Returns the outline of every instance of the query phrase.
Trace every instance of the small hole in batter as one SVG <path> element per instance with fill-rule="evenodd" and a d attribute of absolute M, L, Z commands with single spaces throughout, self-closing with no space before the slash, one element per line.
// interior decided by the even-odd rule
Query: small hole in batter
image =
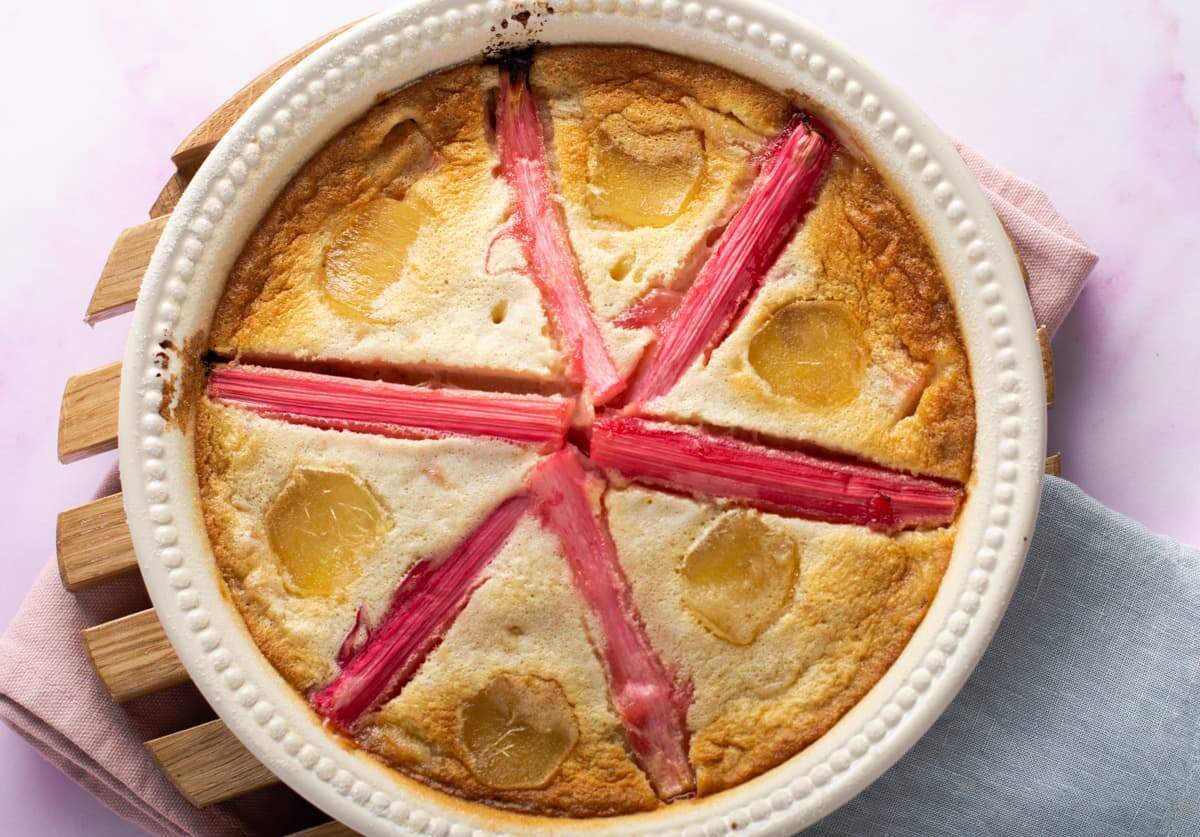
<path fill-rule="evenodd" d="M 616 281 L 622 281 L 627 278 L 633 268 L 634 260 L 630 254 L 626 253 L 621 256 L 612 266 L 609 271 L 612 279 Z"/>

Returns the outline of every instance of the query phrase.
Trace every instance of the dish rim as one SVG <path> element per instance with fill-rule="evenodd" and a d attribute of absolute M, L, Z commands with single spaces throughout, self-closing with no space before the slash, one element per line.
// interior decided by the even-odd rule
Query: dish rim
<path fill-rule="evenodd" d="M 792 15 L 751 0 L 564 0 L 549 7 L 524 0 L 419 0 L 366 19 L 306 57 L 257 100 L 220 141 L 189 184 L 164 230 L 142 283 L 122 369 L 118 440 L 125 506 L 139 566 L 164 629 L 197 687 L 244 745 L 283 781 L 330 815 L 361 832 L 371 834 L 608 833 L 717 834 L 749 825 L 758 833 L 791 834 L 845 803 L 898 759 L 939 716 L 978 662 L 1002 616 L 1019 576 L 1037 513 L 1045 449 L 1045 396 L 1040 349 L 1018 259 L 994 211 L 950 142 L 923 113 L 846 49 Z M 204 337 L 230 265 L 268 205 L 302 163 L 373 101 L 377 94 L 500 46 L 528 43 L 626 43 L 670 51 L 723 66 L 778 90 L 799 90 L 847 127 L 909 204 L 937 251 L 951 289 L 970 362 L 976 401 L 975 466 L 950 563 L 931 607 L 897 660 L 866 696 L 818 740 L 785 763 L 726 792 L 642 814 L 583 820 L 528 817 L 461 801 L 426 787 L 339 743 L 258 651 L 234 607 L 222 596 L 199 505 L 191 436 L 159 414 L 163 399 L 191 366 L 187 348 Z"/>

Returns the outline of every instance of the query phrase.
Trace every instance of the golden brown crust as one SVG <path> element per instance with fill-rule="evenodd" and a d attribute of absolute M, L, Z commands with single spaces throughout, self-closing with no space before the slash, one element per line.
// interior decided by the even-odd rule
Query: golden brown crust
<path fill-rule="evenodd" d="M 477 75 L 477 69 L 469 65 L 440 73 L 380 102 L 352 126 L 341 132 L 308 161 L 280 195 L 257 226 L 231 271 L 222 298 L 214 315 L 210 345 L 218 351 L 233 352 L 252 340 L 256 325 L 254 306 L 269 307 L 273 298 L 289 290 L 294 264 L 308 256 L 303 240 L 325 229 L 332 213 L 389 191 L 399 197 L 427 164 L 412 143 L 400 142 L 389 148 L 388 135 L 414 111 L 423 115 L 419 127 L 432 144 L 471 148 L 472 134 L 478 134 L 477 120 L 472 119 L 469 81 Z M 292 329 L 300 324 L 287 322 Z"/>
<path fill-rule="evenodd" d="M 654 50 L 637 47 L 582 46 L 551 47 L 538 52 L 534 63 L 532 80 L 537 90 L 552 97 L 585 95 L 589 107 L 599 112 L 617 112 L 643 98 L 657 99 L 676 103 L 689 96 L 706 108 L 731 116 L 758 135 L 769 135 L 781 127 L 794 110 L 786 97 L 717 66 Z"/>
<path fill-rule="evenodd" d="M 584 630 L 581 603 L 562 592 L 571 585 L 554 541 L 529 520 L 513 535 L 490 569 L 490 580 L 475 594 L 446 637 L 401 696 L 367 719 L 355 742 L 398 769 L 465 800 L 553 816 L 590 817 L 645 810 L 658 804 L 649 784 L 626 750 L 620 723 L 609 706 L 603 675 Z M 475 472 L 464 470 L 461 441 L 441 461 L 413 458 L 435 443 L 406 443 L 272 422 L 234 408 L 216 405 L 204 398 L 195 417 L 196 462 L 202 509 L 216 564 L 227 593 L 264 656 L 297 691 L 306 696 L 336 675 L 334 656 L 360 600 L 350 597 L 304 599 L 283 583 L 265 531 L 262 507 L 271 503 L 287 473 L 300 464 L 353 469 L 369 484 L 383 489 L 385 503 L 396 504 L 396 486 L 383 483 L 371 468 L 420 473 L 438 468 L 436 493 L 449 494 L 459 488 L 476 495 L 485 490 Z M 494 789 L 480 782 L 466 766 L 458 715 L 464 701 L 498 674 L 532 674 L 561 685 L 580 725 L 580 738 L 546 787 L 520 790 Z M 534 454 L 494 442 L 489 450 L 475 452 L 473 469 L 503 472 L 507 461 L 513 477 L 484 494 L 479 512 L 514 490 Z M 378 589 L 377 603 L 369 609 L 373 625 L 410 560 L 439 552 L 418 548 L 398 569 L 390 567 L 389 551 L 414 540 L 412 532 L 400 532 L 364 567 L 364 573 L 380 576 L 366 585 Z M 446 521 L 455 527 L 439 541 L 454 543 L 480 516 L 470 511 L 463 520 Z M 381 456 L 363 456 L 361 468 L 346 455 L 346 450 L 370 442 L 380 445 Z M 418 518 L 396 522 L 417 531 L 433 528 Z M 418 505 L 439 514 L 447 511 L 426 499 Z M 463 503 L 451 495 L 443 505 L 458 509 Z M 309 624 L 314 611 L 320 624 Z"/>
<path fill-rule="evenodd" d="M 633 813 L 658 808 L 658 801 L 645 778 L 630 759 L 619 724 L 614 723 L 603 737 L 584 735 L 545 787 L 532 789 L 496 789 L 480 782 L 469 769 L 459 733 L 459 706 L 471 693 L 460 683 L 446 682 L 437 698 L 418 707 L 406 707 L 404 712 L 385 711 L 358 738 L 360 744 L 406 774 L 418 777 L 458 797 L 516 811 L 563 817 L 585 818 Z"/>
<path fill-rule="evenodd" d="M 604 675 L 584 627 L 584 606 L 577 597 L 563 594 L 572 586 L 556 540 L 530 519 L 515 532 L 489 570 L 489 580 L 479 588 L 442 641 L 400 695 L 371 719 L 360 735 L 361 744 L 401 770 L 463 798 L 513 810 L 553 816 L 590 817 L 649 810 L 660 804 L 626 748 L 622 726 L 610 705 Z M 578 734 L 575 744 L 544 786 L 519 789 L 491 787 L 479 779 L 470 768 L 460 723 L 466 702 L 497 677 L 532 676 L 557 685 L 572 708 Z"/>
<path fill-rule="evenodd" d="M 265 440 L 241 432 L 232 424 L 221 421 L 219 413 L 207 399 L 202 399 L 197 407 L 195 430 L 196 466 L 203 514 L 211 548 L 227 594 L 239 611 L 255 643 L 278 672 L 301 694 L 307 694 L 313 687 L 330 678 L 332 663 L 296 637 L 285 620 L 281 622 L 277 600 L 260 589 L 245 584 L 247 576 L 261 566 L 264 559 L 261 551 L 248 546 L 246 540 L 237 536 L 240 527 L 231 485 L 225 477 L 229 472 L 251 470 Z"/>
<path fill-rule="evenodd" d="M 821 737 L 875 685 L 903 650 L 934 598 L 950 556 L 951 536 L 932 546 L 928 540 L 904 536 L 895 540 L 874 542 L 868 549 L 849 540 L 806 579 L 796 614 L 800 632 L 827 643 L 825 650 L 798 677 L 795 685 L 777 698 L 735 708 L 696 733 L 690 754 L 698 773 L 700 793 L 709 794 L 732 787 L 778 765 Z"/>
<path fill-rule="evenodd" d="M 975 427 L 975 408 L 969 368 L 949 288 L 927 240 L 898 197 L 871 165 L 840 154 L 819 204 L 806 220 L 804 242 L 809 262 L 817 266 L 817 280 L 822 297 L 850 302 L 878 344 L 889 343 L 913 361 L 928 368 L 932 379 L 921 397 L 911 421 L 895 429 L 888 440 L 908 462 L 907 469 L 965 480 L 970 475 Z"/>
<path fill-rule="evenodd" d="M 692 762 L 697 767 L 700 793 L 713 793 L 750 778 L 791 757 L 825 732 L 877 682 L 906 644 L 936 593 L 953 547 L 954 528 L 887 536 L 858 527 L 832 525 L 740 510 L 728 511 L 717 505 L 630 485 L 606 494 L 609 526 L 654 648 L 693 683 L 693 699 L 688 715 Z M 688 552 L 708 535 L 718 521 L 732 517 L 755 520 L 779 537 L 791 540 L 797 550 L 799 574 L 786 591 L 784 603 L 751 645 L 736 645 L 719 636 L 688 603 L 686 574 L 682 570 Z"/>
<path fill-rule="evenodd" d="M 659 805 L 655 795 L 628 752 L 621 724 L 610 704 L 605 677 L 584 626 L 586 608 L 576 596 L 563 594 L 571 589 L 571 581 L 555 538 L 530 519 L 515 532 L 489 570 L 489 580 L 478 589 L 445 638 L 401 693 L 370 720 L 360 737 L 365 747 L 402 769 L 460 797 L 514 810 L 553 816 L 592 817 L 647 810 Z M 558 684 L 571 707 L 578 730 L 577 742 L 544 787 L 504 790 L 485 784 L 470 770 L 459 723 L 465 702 L 499 676 L 530 676 Z"/>

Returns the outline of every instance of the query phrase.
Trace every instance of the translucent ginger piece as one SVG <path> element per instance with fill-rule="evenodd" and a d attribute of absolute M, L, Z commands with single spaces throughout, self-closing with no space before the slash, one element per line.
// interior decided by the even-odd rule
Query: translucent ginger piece
<path fill-rule="evenodd" d="M 374 308 L 376 301 L 402 274 L 409 249 L 432 214 L 430 208 L 419 198 L 408 196 L 402 200 L 383 197 L 373 200 L 360 209 L 335 239 L 326 254 L 322 286 L 326 297 L 334 309 L 344 316 L 362 320 L 378 320 Z"/>
<path fill-rule="evenodd" d="M 628 120 L 619 114 L 613 114 L 603 121 L 594 134 L 589 158 L 590 210 L 597 217 L 614 220 L 632 227 L 662 227 L 672 222 L 680 215 L 697 192 L 704 166 L 703 147 L 699 133 L 692 129 L 643 134 Z"/>
<path fill-rule="evenodd" d="M 483 783 L 496 789 L 522 789 L 545 787 L 578 740 L 578 727 L 574 712 L 558 682 L 529 676 L 504 675 L 497 677 L 463 704 L 461 711 L 461 737 L 470 770 Z"/>
<path fill-rule="evenodd" d="M 700 622 L 720 638 L 735 645 L 749 645 L 777 618 L 792 593 L 798 569 L 798 552 L 794 540 L 765 523 L 759 515 L 744 511 L 732 511 L 721 516 L 686 552 L 680 569 L 684 590 L 684 603 Z"/>
<path fill-rule="evenodd" d="M 272 550 L 280 560 L 290 584 L 305 596 L 330 596 L 343 589 L 359 575 L 361 558 L 375 549 L 392 526 L 390 516 L 366 484 L 351 473 L 336 470 L 298 467 L 266 513 L 268 539 Z"/>
<path fill-rule="evenodd" d="M 867 364 L 867 351 L 864 345 L 861 326 L 845 307 L 836 303 L 805 301 L 795 301 L 779 309 L 755 333 L 749 344 L 748 359 L 752 369 L 774 393 L 814 409 L 826 409 L 842 405 L 854 399 L 861 389 Z"/>

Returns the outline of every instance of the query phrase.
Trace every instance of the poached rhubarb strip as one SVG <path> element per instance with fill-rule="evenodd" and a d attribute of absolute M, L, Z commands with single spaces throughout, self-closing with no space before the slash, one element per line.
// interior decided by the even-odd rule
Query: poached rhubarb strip
<path fill-rule="evenodd" d="M 766 149 L 760 172 L 746 199 L 730 221 L 664 329 L 656 346 L 645 356 L 627 398 L 630 411 L 668 392 L 702 353 L 709 352 L 724 338 L 803 218 L 819 187 L 836 144 L 797 119 Z"/>
<path fill-rule="evenodd" d="M 529 483 L 534 508 L 548 530 L 558 536 L 576 588 L 593 613 L 600 628 L 600 652 L 614 705 L 625 727 L 628 745 L 659 796 L 666 801 L 695 791 L 695 777 L 688 759 L 687 707 L 690 702 L 690 688 L 676 682 L 654 652 L 636 609 L 628 582 L 620 566 L 614 544 L 603 517 L 593 508 L 593 498 L 603 490 L 603 478 L 584 469 L 577 449 L 568 447 L 550 456 L 533 471 Z"/>
<path fill-rule="evenodd" d="M 648 292 L 638 301 L 613 320 L 613 324 L 618 327 L 628 329 L 649 328 L 659 333 L 676 309 L 683 297 L 682 293 L 664 288 L 654 288 Z"/>
<path fill-rule="evenodd" d="M 633 481 L 680 492 L 740 501 L 765 510 L 829 522 L 858 524 L 889 532 L 921 526 L 941 526 L 953 521 L 962 497 L 961 488 L 876 467 L 828 460 L 797 451 L 773 448 L 672 424 L 628 416 L 600 416 L 592 429 L 590 457 L 599 467 L 613 470 Z"/>
<path fill-rule="evenodd" d="M 496 438 L 549 451 L 561 447 L 570 422 L 574 402 L 567 398 L 448 389 L 435 389 L 313 373 L 248 366 L 221 366 L 211 372 L 207 389 L 210 399 L 288 421 L 325 428 L 357 430 L 391 436 L 424 437 L 448 434 Z"/>
<path fill-rule="evenodd" d="M 594 405 L 604 404 L 624 389 L 625 383 L 610 355 L 594 319 L 575 255 L 570 243 L 562 214 L 556 201 L 546 159 L 542 128 L 524 67 L 512 62 L 501 69 L 496 119 L 496 132 L 501 170 L 515 197 L 513 231 L 526 253 L 532 277 L 555 324 L 573 379 L 584 386 Z"/>
<path fill-rule="evenodd" d="M 501 548 L 531 504 L 529 498 L 522 494 L 505 500 L 445 558 L 422 560 L 412 567 L 398 587 L 387 614 L 359 649 L 349 656 L 335 680 L 312 697 L 313 706 L 326 721 L 338 729 L 350 732 L 364 715 L 396 696 L 437 646 L 478 587 L 482 573 Z"/>

